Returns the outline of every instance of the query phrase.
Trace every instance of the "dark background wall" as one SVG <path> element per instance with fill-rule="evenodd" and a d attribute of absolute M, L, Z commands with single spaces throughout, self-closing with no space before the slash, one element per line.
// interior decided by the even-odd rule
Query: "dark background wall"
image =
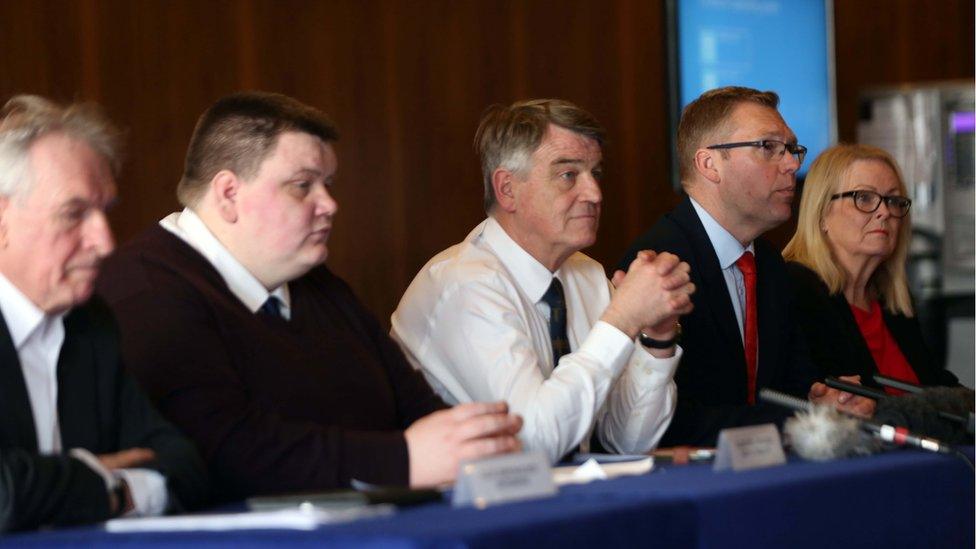
<path fill-rule="evenodd" d="M 606 265 L 614 264 L 631 239 L 679 200 L 669 186 L 668 136 L 663 6 L 649 0 L 560 0 L 556 1 L 392 0 L 7 0 L 0 3 L 0 98 L 27 91 L 63 100 L 97 100 L 128 133 L 128 158 L 120 183 L 120 203 L 111 218 L 120 242 L 178 207 L 173 193 L 195 118 L 218 96 L 240 89 L 255 88 L 284 92 L 323 109 L 337 121 L 343 135 L 339 144 L 340 170 L 336 191 L 340 210 L 328 264 L 349 281 L 373 312 L 386 319 L 414 274 L 432 254 L 458 241 L 482 218 L 478 161 L 470 143 L 480 115 L 488 104 L 544 96 L 565 98 L 589 109 L 607 126 L 611 142 L 605 152 L 604 212 L 599 241 L 588 253 Z M 835 0 L 838 116 L 841 139 L 854 139 L 858 90 L 866 86 L 904 82 L 974 77 L 973 0 Z M 782 243 L 791 230 L 785 226 L 772 235 Z M 803 70 L 802 58 L 793 70 Z"/>

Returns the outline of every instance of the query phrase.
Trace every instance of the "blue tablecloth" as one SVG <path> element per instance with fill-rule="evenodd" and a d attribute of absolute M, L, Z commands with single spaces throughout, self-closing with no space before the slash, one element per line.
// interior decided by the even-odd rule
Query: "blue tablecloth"
<path fill-rule="evenodd" d="M 942 547 L 974 547 L 974 473 L 957 457 L 903 451 L 820 464 L 795 461 L 783 466 L 747 472 L 713 472 L 709 465 L 659 466 L 650 474 L 563 488 L 556 497 L 499 506 L 483 510 L 451 508 L 446 502 L 405 509 L 392 516 L 323 527 L 313 531 L 261 531 L 130 534 L 110 534 L 96 527 L 13 535 L 0 539 L 0 545 L 33 546 L 68 546 L 131 545 L 161 547 L 285 545 L 351 547 L 496 547 L 547 546 L 570 547 L 610 546 L 697 547 L 833 547 L 837 546 Z"/>

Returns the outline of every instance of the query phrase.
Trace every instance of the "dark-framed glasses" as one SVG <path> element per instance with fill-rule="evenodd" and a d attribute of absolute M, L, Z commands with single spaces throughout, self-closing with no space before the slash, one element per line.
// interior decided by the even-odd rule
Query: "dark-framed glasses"
<path fill-rule="evenodd" d="M 807 147 L 794 143 L 787 143 L 783 141 L 768 139 L 754 141 L 727 143 L 708 146 L 706 148 L 711 150 L 720 149 L 729 149 L 743 147 L 750 147 L 759 148 L 762 152 L 766 160 L 773 161 L 778 161 L 782 159 L 787 151 L 796 158 L 799 164 L 802 164 L 807 152 Z"/>
<path fill-rule="evenodd" d="M 879 208 L 882 201 L 884 201 L 891 216 L 901 218 L 907 215 L 912 204 L 912 200 L 906 197 L 893 195 L 883 196 L 876 192 L 867 190 L 853 190 L 832 195 L 831 200 L 850 197 L 858 210 L 865 213 L 873 213 Z"/>

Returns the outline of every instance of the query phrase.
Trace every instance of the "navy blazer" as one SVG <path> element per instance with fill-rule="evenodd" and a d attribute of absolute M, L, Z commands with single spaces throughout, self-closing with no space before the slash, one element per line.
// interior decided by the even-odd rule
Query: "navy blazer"
<path fill-rule="evenodd" d="M 109 518 L 109 502 L 104 481 L 90 468 L 65 453 L 72 448 L 84 448 L 97 455 L 138 447 L 152 449 L 156 455 L 155 462 L 140 466 L 157 470 L 167 478 L 171 507 L 177 509 L 199 507 L 206 501 L 208 483 L 204 465 L 190 442 L 158 415 L 129 376 L 122 371 L 114 320 L 106 305 L 97 298 L 71 311 L 64 319 L 65 337 L 57 364 L 58 392 L 57 407 L 64 455 L 39 455 L 32 409 L 22 371 L 5 319 L 0 314 L 0 531 L 99 521 Z"/>
<path fill-rule="evenodd" d="M 786 266 L 797 290 L 798 319 L 811 352 L 812 359 L 824 376 L 860 375 L 863 385 L 881 388 L 872 378 L 878 370 L 847 301 L 843 294 L 831 295 L 826 285 L 816 273 L 800 263 L 790 262 Z M 892 313 L 882 306 L 884 323 L 922 385 L 953 386 L 958 385 L 958 380 L 953 374 L 934 362 L 923 339 L 921 329 L 916 318 Z"/>
<path fill-rule="evenodd" d="M 697 286 L 692 298 L 695 310 L 681 318 L 683 356 L 675 376 L 678 393 L 677 410 L 661 445 L 714 445 L 719 431 L 723 428 L 781 421 L 791 413 L 786 410 L 760 403 L 754 406 L 748 405 L 745 355 L 736 317 L 716 253 L 690 200 L 687 196 L 678 206 L 632 244 L 618 268 L 626 270 L 638 251 L 648 249 L 660 252 L 671 252 L 691 266 L 691 281 Z M 756 239 L 758 331 L 759 335 L 757 390 L 767 387 L 805 398 L 810 386 L 818 378 L 794 319 L 792 285 L 780 253 L 766 240 Z"/>

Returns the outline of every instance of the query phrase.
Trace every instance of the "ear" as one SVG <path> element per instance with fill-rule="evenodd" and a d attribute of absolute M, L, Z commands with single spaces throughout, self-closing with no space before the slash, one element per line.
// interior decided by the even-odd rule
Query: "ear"
<path fill-rule="evenodd" d="M 696 171 L 705 179 L 713 183 L 719 183 L 721 180 L 721 175 L 719 171 L 715 157 L 719 154 L 717 151 L 702 148 L 697 150 L 694 157 L 694 163 Z"/>
<path fill-rule="evenodd" d="M 503 168 L 497 168 L 492 175 L 492 185 L 495 195 L 497 204 L 500 209 L 509 213 L 513 213 L 516 207 L 515 202 L 515 173 Z"/>
<path fill-rule="evenodd" d="M 210 190 L 217 212 L 224 221 L 228 223 L 236 223 L 238 216 L 238 204 L 237 202 L 239 190 L 244 183 L 236 174 L 229 170 L 221 170 L 211 179 L 210 186 Z"/>

